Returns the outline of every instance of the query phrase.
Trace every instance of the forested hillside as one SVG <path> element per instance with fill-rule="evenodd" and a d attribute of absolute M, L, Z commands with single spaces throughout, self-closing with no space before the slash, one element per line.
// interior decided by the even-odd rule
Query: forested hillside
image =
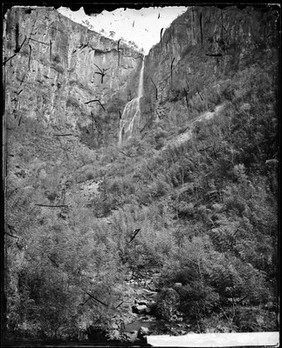
<path fill-rule="evenodd" d="M 148 332 L 176 334 L 194 332 L 241 332 L 278 330 L 279 296 L 278 224 L 279 112 L 279 12 L 272 6 L 239 9 L 234 6 L 221 7 L 193 7 L 173 22 L 170 28 L 160 35 L 160 43 L 152 48 L 148 56 L 144 57 L 126 47 L 120 51 L 115 41 L 105 41 L 96 34 L 88 33 L 92 48 L 74 57 L 73 50 L 82 49 L 83 27 L 75 24 L 52 10 L 40 9 L 29 12 L 12 8 L 6 18 L 6 38 L 4 43 L 5 107 L 5 243 L 6 251 L 5 280 L 7 307 L 4 313 L 7 337 L 32 337 L 38 339 L 87 339 L 100 332 L 106 337 L 127 342 L 133 338 L 123 328 L 141 316 L 140 308 L 131 313 L 138 292 L 145 289 L 155 294 L 147 312 L 157 325 Z M 131 134 L 118 143 L 125 108 L 136 97 L 132 118 L 139 111 L 140 121 L 129 120 Z M 42 37 L 35 17 L 44 18 L 46 26 L 55 26 L 58 30 Z M 50 57 L 42 56 L 35 40 L 48 43 Z M 141 64 L 144 58 L 144 95 L 138 89 L 138 78 L 143 80 Z M 73 33 L 66 48 L 64 40 L 71 26 Z M 101 80 L 102 67 L 110 67 L 105 80 Z M 50 52 L 51 40 L 58 51 Z M 85 69 L 89 66 L 94 67 L 90 76 Z M 117 89 L 120 80 L 123 87 Z"/>

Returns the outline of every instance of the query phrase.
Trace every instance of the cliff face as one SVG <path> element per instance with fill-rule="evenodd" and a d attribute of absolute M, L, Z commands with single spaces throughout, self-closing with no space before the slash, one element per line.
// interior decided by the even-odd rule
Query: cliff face
<path fill-rule="evenodd" d="M 6 113 L 19 123 L 26 119 L 31 119 L 39 121 L 46 125 L 56 126 L 64 133 L 71 133 L 76 132 L 82 142 L 93 148 L 117 142 L 119 121 L 123 108 L 127 101 L 133 98 L 138 82 L 135 78 L 141 68 L 142 55 L 123 44 L 104 37 L 64 17 L 52 8 L 38 8 L 34 9 L 15 7 L 8 11 L 4 31 L 4 54 L 6 90 Z"/>
<path fill-rule="evenodd" d="M 18 8 L 8 10 L 5 31 L 4 52 L 6 88 L 6 111 L 19 123 L 26 119 L 40 120 L 45 125 L 57 126 L 65 133 L 75 133 L 91 149 L 118 143 L 122 126 L 121 118 L 127 102 L 137 97 L 142 61 L 142 55 L 123 44 L 106 38 L 64 17 L 51 8 Z M 148 130 L 153 122 L 157 122 L 168 130 L 186 125 L 188 121 L 205 111 L 212 111 L 220 102 L 220 96 L 228 80 L 238 71 L 255 64 L 269 66 L 278 64 L 278 32 L 276 27 L 277 13 L 270 8 L 263 9 L 247 7 L 243 10 L 231 6 L 222 9 L 215 7 L 190 7 L 186 13 L 176 19 L 164 33 L 160 33 L 160 43 L 153 47 L 145 60 L 144 79 L 144 94 L 140 101 L 141 116 L 139 123 L 134 125 L 132 130 L 134 134 Z M 131 122 L 130 114 L 125 122 Z"/>
<path fill-rule="evenodd" d="M 241 9 L 229 6 L 224 8 L 212 7 L 193 7 L 174 21 L 170 27 L 163 34 L 160 42 L 151 49 L 145 61 L 145 74 L 144 87 L 145 93 L 143 103 L 143 125 L 150 125 L 153 120 L 162 123 L 168 129 L 185 126 L 186 122 L 205 111 L 213 111 L 216 105 L 220 104 L 220 97 L 225 84 L 233 77 L 235 73 L 251 66 L 262 66 L 270 68 L 278 64 L 278 43 L 277 12 L 270 8 L 254 8 L 248 7 Z"/>

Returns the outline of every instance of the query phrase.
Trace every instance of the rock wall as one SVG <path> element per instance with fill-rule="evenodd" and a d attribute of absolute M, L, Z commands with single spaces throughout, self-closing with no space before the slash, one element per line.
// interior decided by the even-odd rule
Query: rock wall
<path fill-rule="evenodd" d="M 13 7 L 6 14 L 4 24 L 4 70 L 6 86 L 5 95 L 5 106 L 7 114 L 12 116 L 20 122 L 26 118 L 32 118 L 53 126 L 59 127 L 64 133 L 77 131 L 82 141 L 93 148 L 117 142 L 120 115 L 126 103 L 136 95 L 138 81 L 137 77 L 142 63 L 142 55 L 122 43 L 104 37 L 72 21 L 58 13 L 55 9 L 46 7 L 31 8 L 19 7 Z"/>
<path fill-rule="evenodd" d="M 56 125 L 65 131 L 76 131 L 82 142 L 91 148 L 95 148 L 118 143 L 121 116 L 127 102 L 137 97 L 138 84 L 142 61 L 142 55 L 122 43 L 104 37 L 64 17 L 52 8 L 29 8 L 13 7 L 6 15 L 5 27 L 4 52 L 6 91 L 6 111 L 20 122 L 25 118 L 39 119 L 47 124 Z M 235 6 L 218 7 L 214 6 L 197 7 L 189 7 L 186 13 L 177 18 L 168 29 L 160 33 L 160 42 L 152 48 L 145 58 L 144 85 L 144 94 L 140 101 L 141 116 L 140 127 L 141 134 L 150 129 L 153 122 L 158 122 L 168 131 L 187 125 L 189 121 L 205 111 L 213 111 L 219 103 L 223 84 L 237 72 L 255 64 L 266 65 L 277 65 L 279 44 L 278 13 L 273 7 L 246 7 L 242 9 Z"/>
<path fill-rule="evenodd" d="M 272 7 L 246 7 L 242 9 L 235 6 L 217 7 L 213 6 L 200 7 L 190 7 L 187 12 L 177 18 L 165 32 L 160 34 L 161 41 L 151 49 L 145 60 L 144 90 L 145 94 L 143 100 L 143 125 L 150 125 L 150 121 L 158 121 L 165 120 L 167 128 L 180 127 L 187 121 L 205 111 L 213 111 L 215 106 L 219 104 L 222 83 L 232 78 L 235 73 L 255 64 L 276 65 L 278 61 L 279 39 L 277 21 L 279 12 Z"/>

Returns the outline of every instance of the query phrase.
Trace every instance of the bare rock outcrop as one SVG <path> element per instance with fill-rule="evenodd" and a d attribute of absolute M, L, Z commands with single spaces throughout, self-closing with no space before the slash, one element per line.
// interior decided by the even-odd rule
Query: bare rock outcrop
<path fill-rule="evenodd" d="M 63 127 L 65 132 L 72 132 L 78 130 L 82 141 L 93 148 L 117 142 L 120 114 L 128 100 L 134 97 L 137 83 L 135 77 L 140 69 L 143 55 L 122 43 L 104 37 L 79 24 L 75 23 L 58 13 L 55 9 L 48 7 L 29 8 L 23 7 L 12 7 L 6 14 L 4 24 L 4 76 L 6 84 L 5 97 L 6 111 L 20 122 L 27 118 Z"/>

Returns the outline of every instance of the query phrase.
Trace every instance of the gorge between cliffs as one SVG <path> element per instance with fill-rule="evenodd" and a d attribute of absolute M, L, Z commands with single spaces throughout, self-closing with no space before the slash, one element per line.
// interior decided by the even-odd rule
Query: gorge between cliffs
<path fill-rule="evenodd" d="M 72 21 L 51 7 L 12 7 L 6 12 L 3 23 L 3 191 L 4 197 L 2 303 L 1 327 L 4 343 L 10 346 L 27 342 L 101 342 L 143 345 L 147 335 L 185 335 L 191 333 L 217 333 L 278 331 L 280 307 L 278 248 L 280 241 L 278 230 L 279 110 L 280 9 L 273 5 L 239 6 L 224 5 L 220 6 L 191 6 L 160 33 L 160 41 L 145 55 L 122 40 L 115 41 Z"/>

